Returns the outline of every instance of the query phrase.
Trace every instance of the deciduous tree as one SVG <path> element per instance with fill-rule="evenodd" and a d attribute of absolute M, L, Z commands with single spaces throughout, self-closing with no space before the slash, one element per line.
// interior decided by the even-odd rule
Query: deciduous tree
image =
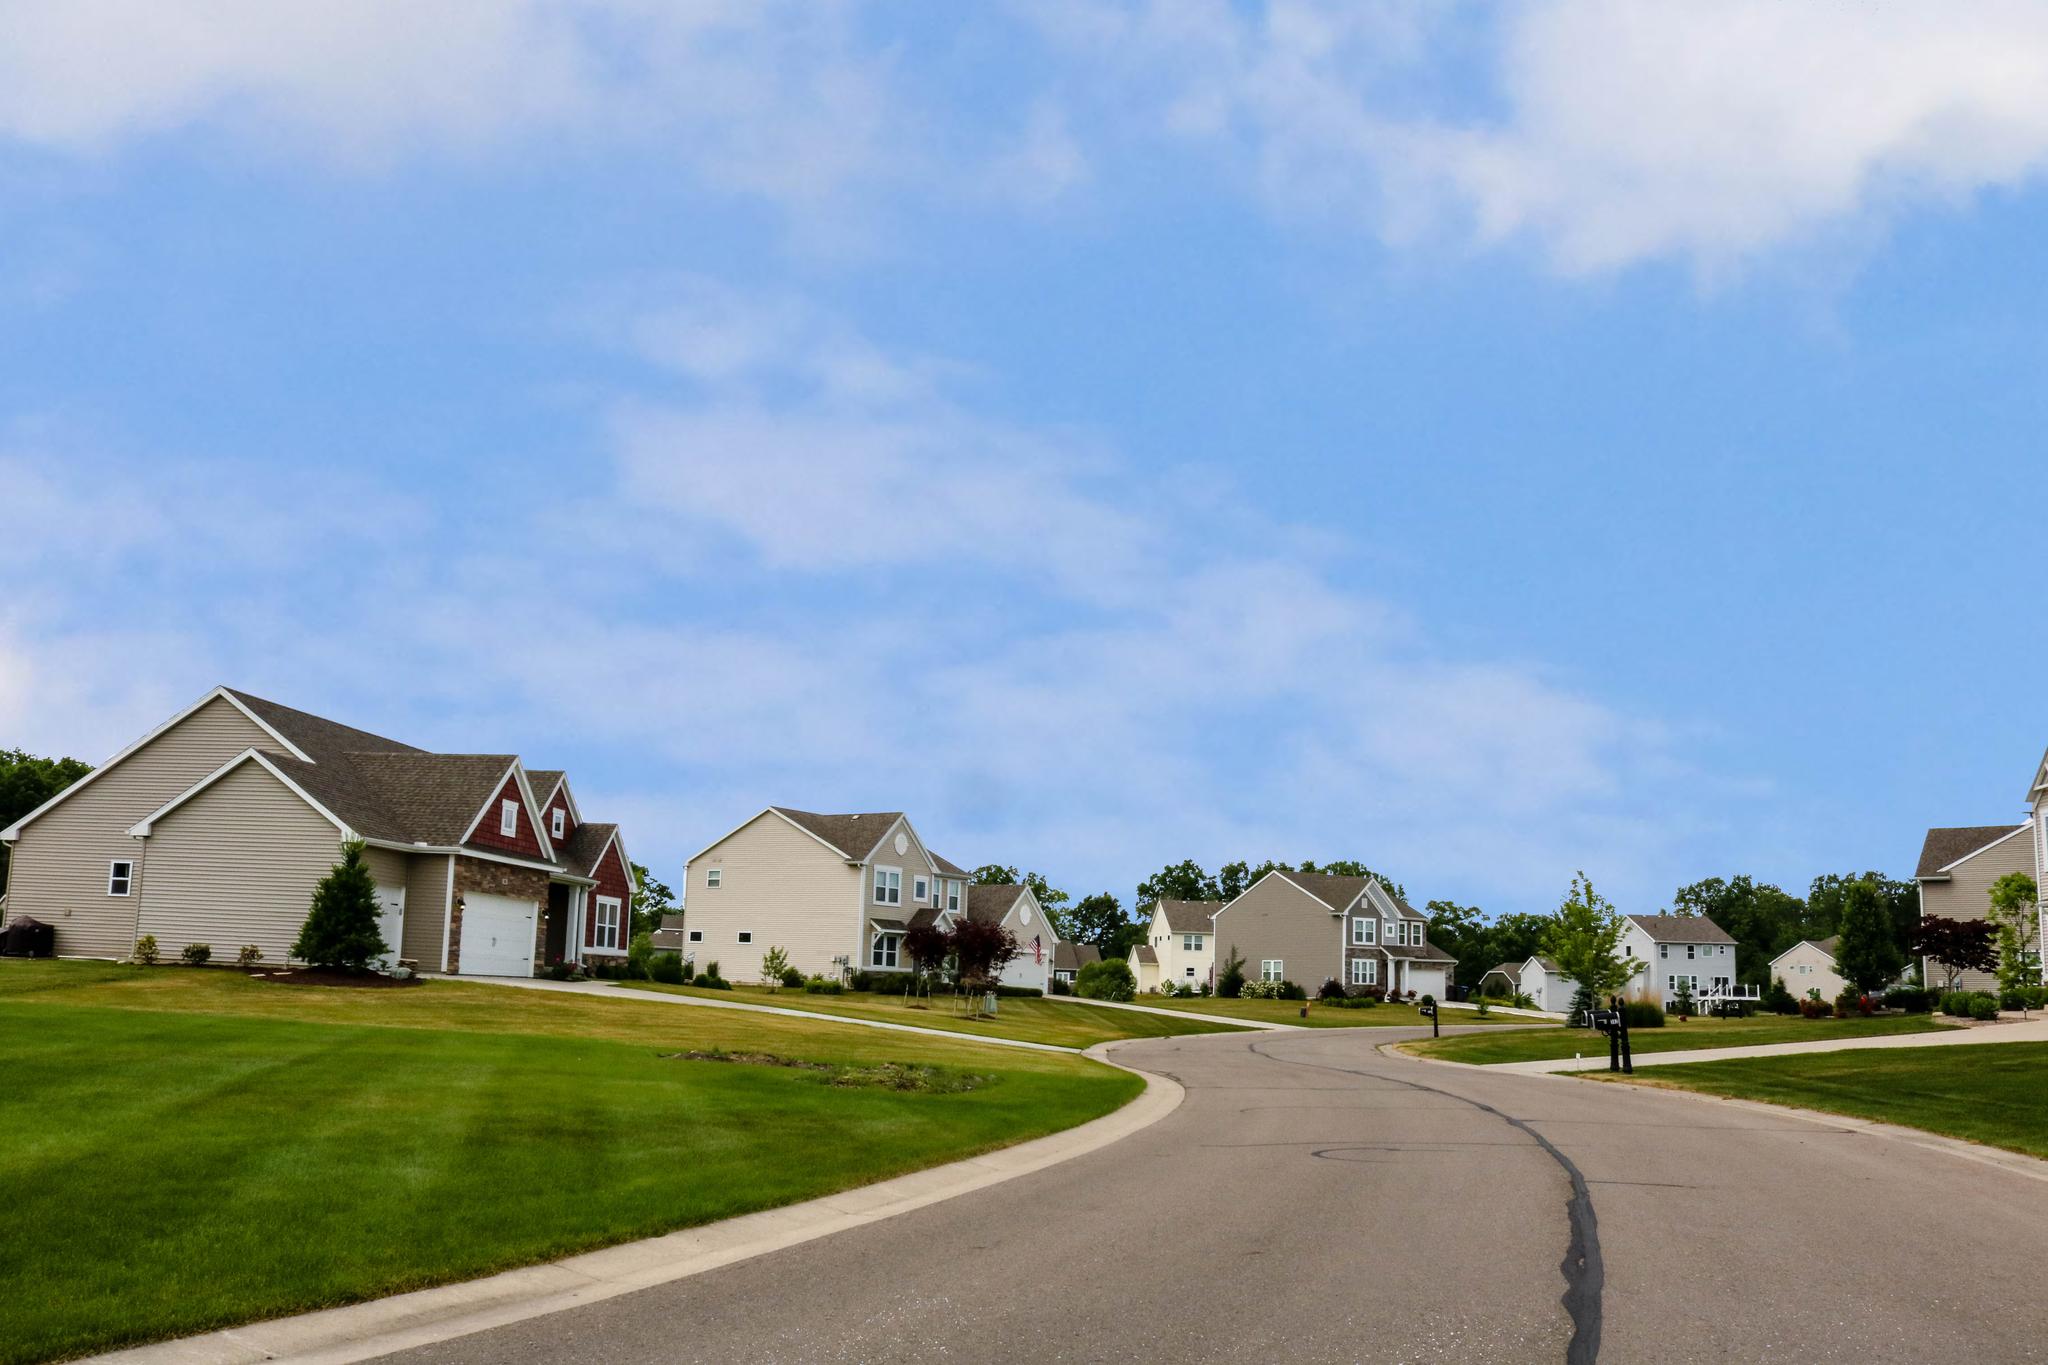
<path fill-rule="evenodd" d="M 1840 900 L 1836 962 L 1838 973 L 1862 994 L 1872 994 L 1898 978 L 1905 966 L 1904 952 L 1895 940 L 1887 905 L 1876 878 L 1852 882 L 1844 888 Z"/>
<path fill-rule="evenodd" d="M 1562 972 L 1601 999 L 1618 991 L 1644 965 L 1618 948 L 1625 921 L 1611 903 L 1597 893 L 1582 870 L 1574 877 L 1570 890 L 1546 929 L 1542 945 L 1545 954 L 1555 960 Z"/>
<path fill-rule="evenodd" d="M 1986 920 L 1956 920 L 1938 916 L 1927 916 L 1920 923 L 1912 947 L 1914 953 L 1929 960 L 1943 971 L 1941 991 L 1952 992 L 1958 989 L 1961 976 L 1965 971 L 1992 972 L 1996 970 L 1998 959 L 1993 926 Z"/>

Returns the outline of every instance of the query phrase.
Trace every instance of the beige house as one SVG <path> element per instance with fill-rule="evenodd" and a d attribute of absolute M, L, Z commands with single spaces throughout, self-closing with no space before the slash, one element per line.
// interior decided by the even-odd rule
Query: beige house
<path fill-rule="evenodd" d="M 1273 871 L 1213 913 L 1213 959 L 1219 966 L 1234 953 L 1243 959 L 1247 980 L 1292 981 L 1313 995 L 1328 979 L 1356 992 L 1380 986 L 1390 994 L 1429 994 L 1444 1000 L 1453 958 L 1427 941 L 1427 919 L 1372 878 Z"/>
<path fill-rule="evenodd" d="M 1155 904 L 1145 939 L 1133 952 L 1132 968 L 1139 992 L 1156 991 L 1164 987 L 1214 985 L 1215 935 L 1211 918 L 1224 902 L 1162 899 Z"/>
<path fill-rule="evenodd" d="M 1048 989 L 1058 955 L 1059 937 L 1028 887 L 976 887 L 961 867 L 931 852 L 904 812 L 828 814 L 771 806 L 694 855 L 686 870 L 686 949 L 701 969 L 715 960 L 728 980 L 759 980 L 763 955 L 780 946 L 797 971 L 836 979 L 853 971 L 909 971 L 902 938 L 917 924 L 947 925 L 963 914 L 1000 921 L 1017 939 L 1021 952 L 1003 974 L 1004 983 Z"/>
<path fill-rule="evenodd" d="M 1992 884 L 2007 873 L 2022 872 L 2037 877 L 2037 819 L 2015 825 L 1933 828 L 1927 832 L 1915 874 L 1922 916 L 1961 920 L 1985 920 L 1989 911 L 1989 894 Z M 1956 988 L 1964 990 L 1997 990 L 1996 978 L 1989 972 L 1964 971 Z M 1944 968 L 1923 961 L 1922 981 L 1937 982 L 1944 977 Z M 1788 977 L 1787 984 L 1796 996 L 1804 994 Z"/>
<path fill-rule="evenodd" d="M 1820 1000 L 1831 1003 L 1841 994 L 1847 984 L 1838 972 L 1835 951 L 1839 935 L 1822 940 L 1803 940 L 1771 960 L 1770 969 L 1772 981 L 1782 980 L 1795 1000 L 1809 999 L 1811 992 L 1818 991 Z"/>
<path fill-rule="evenodd" d="M 1100 949 L 1095 945 L 1062 941 L 1055 946 L 1052 975 L 1053 979 L 1071 986 L 1075 983 L 1082 968 L 1101 959 Z"/>
<path fill-rule="evenodd" d="M 59 956 L 123 959 L 148 935 L 165 958 L 203 942 L 222 960 L 254 945 L 268 962 L 284 963 L 308 911 L 314 886 L 338 860 L 343 842 L 362 840 L 384 910 L 382 931 L 395 957 L 426 970 L 478 975 L 531 975 L 537 963 L 623 955 L 630 930 L 632 870 L 616 825 L 584 822 L 562 772 L 526 770 L 516 755 L 437 755 L 222 686 L 209 693 L 0 834 L 13 851 L 6 915 L 51 924 Z"/>

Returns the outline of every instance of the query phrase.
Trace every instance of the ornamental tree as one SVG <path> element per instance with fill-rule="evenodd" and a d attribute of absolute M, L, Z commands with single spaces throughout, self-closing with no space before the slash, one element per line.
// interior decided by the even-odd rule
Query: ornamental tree
<path fill-rule="evenodd" d="M 365 846 L 360 840 L 343 844 L 343 859 L 316 885 L 309 914 L 289 955 L 312 966 L 348 972 L 365 972 L 370 962 L 391 952 L 379 930 L 380 911 L 375 883 L 364 859 Z"/>
<path fill-rule="evenodd" d="M 1014 934 L 998 922 L 966 916 L 955 922 L 948 936 L 950 950 L 961 986 L 969 991 L 992 990 L 998 983 L 1002 970 L 1017 956 L 1019 946 Z"/>
<path fill-rule="evenodd" d="M 1618 949 L 1625 922 L 1619 912 L 1593 888 L 1583 871 L 1576 874 L 1566 897 L 1544 931 L 1542 946 L 1544 954 L 1556 961 L 1562 973 L 1587 989 L 1598 1001 L 1617 992 L 1645 965 Z"/>
<path fill-rule="evenodd" d="M 1920 920 L 1912 951 L 1939 966 L 1943 974 L 1941 988 L 1944 993 L 1957 991 L 1964 971 L 1993 972 L 1998 964 L 1998 954 L 1994 939 L 1994 926 L 1986 920 L 1956 920 L 1938 916 L 1928 916 Z"/>

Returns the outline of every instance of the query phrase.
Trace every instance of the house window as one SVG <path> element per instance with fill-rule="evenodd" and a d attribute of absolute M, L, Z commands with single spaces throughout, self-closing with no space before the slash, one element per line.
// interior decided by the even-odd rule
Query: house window
<path fill-rule="evenodd" d="M 517 836 L 518 828 L 518 802 L 514 800 L 502 800 L 501 805 L 500 830 L 501 835 L 509 837 Z"/>
<path fill-rule="evenodd" d="M 703 931 L 698 929 L 687 930 L 687 940 L 691 943 L 702 943 L 704 935 Z"/>
<path fill-rule="evenodd" d="M 1283 960 L 1275 959 L 1262 960 L 1261 967 L 1261 981 L 1276 982 L 1284 979 Z"/>
<path fill-rule="evenodd" d="M 1658 944 L 1658 954 L 1660 959 L 1668 959 L 1669 953 L 1669 945 L 1665 944 Z"/>
<path fill-rule="evenodd" d="M 706 875 L 706 889 L 719 889 L 722 884 L 722 868 L 714 867 L 707 870 Z"/>
<path fill-rule="evenodd" d="M 619 898 L 600 896 L 596 899 L 597 909 L 593 947 L 616 949 L 620 944 L 622 902 Z"/>
<path fill-rule="evenodd" d="M 753 941 L 751 931 L 738 931 L 736 941 L 740 944 L 744 945 L 749 944 Z"/>
<path fill-rule="evenodd" d="M 1369 985 L 1376 984 L 1377 976 L 1377 960 L 1372 958 L 1351 958 L 1348 965 L 1349 985 Z"/>
<path fill-rule="evenodd" d="M 113 897 L 126 897 L 130 895 L 132 880 L 132 860 L 112 860 L 109 868 L 107 894 Z"/>
<path fill-rule="evenodd" d="M 1688 944 L 1686 954 L 1688 960 L 1694 959 L 1696 955 L 1694 945 Z"/>
<path fill-rule="evenodd" d="M 566 813 L 562 808 L 555 808 L 551 814 L 551 837 L 558 839 L 564 836 Z"/>
<path fill-rule="evenodd" d="M 1356 946 L 1376 946 L 1378 935 L 1378 923 L 1377 919 L 1355 918 L 1351 924 L 1351 943 Z"/>
<path fill-rule="evenodd" d="M 1411 927 L 1412 946 L 1417 947 L 1425 946 L 1425 932 L 1426 926 L 1420 922 L 1414 922 Z"/>
<path fill-rule="evenodd" d="M 871 965 L 878 968 L 895 969 L 899 964 L 899 945 L 902 936 L 894 933 L 882 932 L 875 936 L 871 957 Z"/>
<path fill-rule="evenodd" d="M 947 885 L 947 911 L 952 912 L 958 912 L 960 905 L 961 882 L 948 880 Z"/>
<path fill-rule="evenodd" d="M 1196 968 L 1189 964 L 1184 970 L 1184 975 L 1191 979 L 1195 977 L 1196 973 Z"/>
<path fill-rule="evenodd" d="M 923 876 L 919 876 L 914 879 L 914 901 L 919 904 L 925 904 L 929 899 L 929 886 L 927 878 Z"/>
<path fill-rule="evenodd" d="M 1203 948 L 1204 935 L 1198 934 L 1182 934 L 1182 951 L 1190 953 L 1200 953 Z"/>
<path fill-rule="evenodd" d="M 877 904 L 886 905 L 899 905 L 901 901 L 901 889 L 902 875 L 900 869 L 877 867 L 875 871 L 874 890 L 874 899 Z"/>

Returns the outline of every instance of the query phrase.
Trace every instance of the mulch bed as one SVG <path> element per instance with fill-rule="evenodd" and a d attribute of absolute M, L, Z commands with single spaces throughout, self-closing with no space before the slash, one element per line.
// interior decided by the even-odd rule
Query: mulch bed
<path fill-rule="evenodd" d="M 380 973 L 357 974 L 311 969 L 299 969 L 268 971 L 257 969 L 248 972 L 252 978 L 279 985 L 313 987 L 332 987 L 366 989 L 409 988 L 425 984 L 421 978 L 402 979 Z"/>

